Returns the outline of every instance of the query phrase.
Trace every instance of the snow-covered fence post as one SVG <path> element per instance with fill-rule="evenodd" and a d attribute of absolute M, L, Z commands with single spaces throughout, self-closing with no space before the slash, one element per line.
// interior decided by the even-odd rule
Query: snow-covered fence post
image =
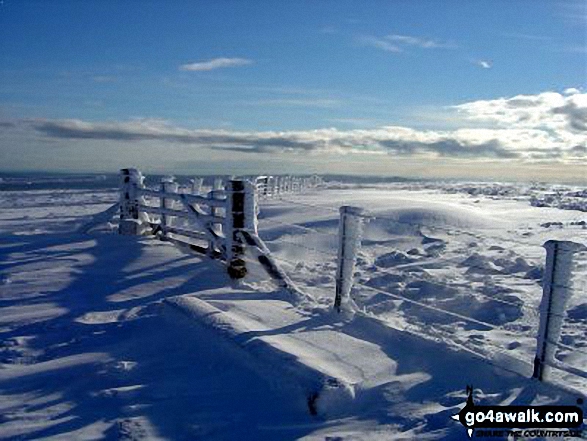
<path fill-rule="evenodd" d="M 216 178 L 215 177 L 214 182 L 213 191 L 216 193 L 213 193 L 213 198 L 216 199 L 218 198 L 218 193 L 215 192 L 221 192 L 224 188 L 223 182 L 222 178 Z M 211 210 L 211 214 L 214 216 L 219 216 L 222 214 L 220 208 L 212 207 Z M 222 232 L 222 224 L 220 223 L 216 223 L 215 226 L 215 230 L 218 234 Z"/>
<path fill-rule="evenodd" d="M 160 191 L 164 193 L 178 193 L 178 185 L 175 181 L 173 177 L 163 177 L 160 182 Z M 173 218 L 163 213 L 161 215 L 161 224 L 163 236 L 167 236 L 166 227 L 170 227 L 172 223 Z M 172 199 L 167 199 L 163 194 L 160 198 L 160 207 L 164 209 L 173 209 L 176 202 Z"/>
<path fill-rule="evenodd" d="M 214 178 L 213 185 L 212 189 L 208 195 L 209 199 L 216 200 L 222 199 L 220 194 L 223 190 L 223 182 L 222 178 Z M 210 226 L 214 232 L 218 234 L 222 234 L 222 223 L 211 221 Z M 215 253 L 215 242 L 211 239 L 208 244 L 208 254 L 211 255 Z M 210 210 L 210 214 L 213 216 L 221 216 L 221 208 L 211 207 Z"/>
<path fill-rule="evenodd" d="M 269 194 L 270 190 L 269 185 L 269 181 L 270 177 L 269 176 L 265 176 L 263 179 L 263 191 L 262 193 L 264 198 L 267 198 Z"/>
<path fill-rule="evenodd" d="M 218 178 L 214 178 L 213 185 L 210 191 L 207 195 L 207 198 L 211 200 L 216 200 L 221 199 L 220 194 L 219 195 L 221 189 L 216 188 L 223 182 Z M 213 239 L 208 239 L 208 255 L 213 256 L 216 251 L 216 241 Z M 215 233 L 219 233 L 222 227 L 216 222 L 212 220 L 207 223 L 208 227 Z M 219 210 L 215 207 L 210 207 L 210 213 L 213 217 L 219 215 Z"/>
<path fill-rule="evenodd" d="M 345 206 L 340 207 L 339 236 L 338 256 L 336 278 L 336 290 L 335 294 L 334 307 L 337 312 L 344 310 L 352 310 L 354 303 L 350 296 L 352 285 L 357 253 L 360 246 L 363 220 L 362 215 L 363 209 L 359 207 Z"/>
<path fill-rule="evenodd" d="M 190 191 L 192 195 L 201 195 L 202 191 L 203 182 L 203 178 L 201 178 L 197 177 L 190 180 L 191 187 Z M 197 205 L 196 203 L 196 207 L 200 207 Z"/>
<path fill-rule="evenodd" d="M 140 220 L 139 213 L 140 197 L 137 190 L 143 186 L 143 177 L 138 169 L 130 168 L 120 170 L 120 213 L 119 234 L 126 235 L 136 235 L 140 234 Z"/>
<path fill-rule="evenodd" d="M 274 176 L 273 189 L 272 194 L 274 195 L 272 196 L 277 196 L 281 193 L 280 180 L 280 176 Z"/>
<path fill-rule="evenodd" d="M 228 195 L 227 212 L 225 221 L 226 253 L 227 269 L 229 276 L 233 279 L 239 279 L 244 278 L 247 272 L 244 258 L 245 246 L 241 232 L 246 231 L 256 235 L 257 233 L 257 209 L 256 190 L 254 184 L 243 180 L 230 180 L 226 187 Z"/>
<path fill-rule="evenodd" d="M 543 295 L 540 307 L 540 320 L 537 341 L 537 346 L 533 376 L 540 381 L 547 381 L 550 369 L 555 360 L 556 344 L 560 337 L 566 304 L 572 294 L 572 279 L 573 257 L 574 253 L 587 250 L 584 245 L 568 241 L 549 240 L 544 245 L 547 253 L 545 270 L 543 280 Z"/>
<path fill-rule="evenodd" d="M 190 180 L 191 186 L 191 194 L 196 195 L 200 195 L 201 193 L 203 183 L 203 179 L 201 178 L 195 178 Z"/>

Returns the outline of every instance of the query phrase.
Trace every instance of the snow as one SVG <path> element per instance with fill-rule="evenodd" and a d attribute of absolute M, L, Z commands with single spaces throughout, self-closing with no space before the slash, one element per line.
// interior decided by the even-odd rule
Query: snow
<path fill-rule="evenodd" d="M 338 184 L 310 192 L 260 201 L 259 233 L 283 269 L 313 302 L 295 307 L 250 258 L 250 277 L 238 285 L 229 280 L 222 264 L 148 237 L 119 236 L 107 222 L 84 235 L 77 230 L 119 200 L 115 190 L 96 187 L 93 179 L 91 188 L 43 188 L 41 182 L 24 189 L 0 191 L 0 439 L 464 439 L 464 428 L 450 419 L 466 402 L 465 386 L 474 385 L 476 404 L 574 404 L 587 387 L 582 378 L 557 370 L 550 385 L 528 380 L 534 358 L 546 240 L 555 239 L 586 243 L 585 211 L 570 208 L 570 198 L 581 207 L 585 189 L 497 184 L 447 183 L 407 183 L 366 185 Z M 341 205 L 362 206 L 366 217 L 352 295 L 360 310 L 353 316 L 332 313 L 338 237 L 338 210 Z M 561 343 L 578 351 L 559 348 L 556 359 L 582 371 L 587 364 L 587 300 L 584 287 L 586 257 L 580 255 L 572 277 L 576 284 L 562 329 Z"/>

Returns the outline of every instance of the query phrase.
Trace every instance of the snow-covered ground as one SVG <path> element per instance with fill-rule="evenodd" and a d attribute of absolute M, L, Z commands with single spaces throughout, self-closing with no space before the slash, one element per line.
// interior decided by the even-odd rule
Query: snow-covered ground
<path fill-rule="evenodd" d="M 251 264 L 249 281 L 234 287 L 220 264 L 151 238 L 122 237 L 105 226 L 89 234 L 76 233 L 76 228 L 117 200 L 113 189 L 59 189 L 0 192 L 0 439 L 358 439 L 464 439 L 464 428 L 450 419 L 465 403 L 465 386 L 474 385 L 478 404 L 573 404 L 587 389 L 584 379 L 560 371 L 555 374 L 556 388 L 527 380 L 533 359 L 545 253 L 542 244 L 550 238 L 587 243 L 585 204 L 585 189 L 572 188 L 572 195 L 549 187 L 503 191 L 504 184 L 395 184 L 368 185 L 332 184 L 316 191 L 261 201 L 259 233 L 283 267 L 301 289 L 315 299 L 314 307 L 297 309 L 285 303 L 261 269 Z M 312 416 L 287 379 L 288 361 L 269 357 L 270 367 L 246 358 L 248 332 L 287 349 L 300 347 L 308 365 L 348 367 L 339 376 L 362 382 L 366 392 L 351 405 L 342 404 L 335 412 Z M 338 209 L 342 204 L 365 207 L 365 231 L 352 294 L 364 314 L 349 321 L 328 312 L 333 301 L 337 243 Z M 576 369 L 587 370 L 587 303 L 584 266 L 577 266 L 575 292 L 567 312 L 558 359 Z M 225 312 L 242 332 L 236 346 L 206 326 L 187 327 L 169 313 L 161 300 L 192 295 Z M 371 316 L 390 329 L 384 333 L 365 324 Z M 334 343 L 336 334 L 347 340 L 325 353 L 323 340 Z M 366 361 L 344 360 L 356 354 L 353 348 L 365 348 Z M 359 365 L 371 368 L 357 374 L 349 369 Z M 578 200 L 575 210 L 566 202 L 572 197 Z"/>
<path fill-rule="evenodd" d="M 584 212 L 546 207 L 532 207 L 528 201 L 449 192 L 444 186 L 434 189 L 405 189 L 405 185 L 389 185 L 371 189 L 347 189 L 325 190 L 302 196 L 288 196 L 279 201 L 267 201 L 262 207 L 260 233 L 295 280 L 326 302 L 332 302 L 337 243 L 338 206 L 355 205 L 367 209 L 365 232 L 356 274 L 355 299 L 365 310 L 419 334 L 457 344 L 491 357 L 507 356 L 530 362 L 533 358 L 538 321 L 538 307 L 542 294 L 541 282 L 545 259 L 544 243 L 551 238 L 587 243 L 586 216 Z M 569 319 L 565 324 L 562 341 L 587 351 L 587 323 L 585 289 L 585 255 L 581 253 L 576 271 L 576 293 L 568 306 Z M 493 329 L 427 308 L 403 302 L 387 294 L 398 295 L 462 315 L 490 325 Z M 576 366 L 587 366 L 587 353 L 560 351 L 559 358 Z"/>

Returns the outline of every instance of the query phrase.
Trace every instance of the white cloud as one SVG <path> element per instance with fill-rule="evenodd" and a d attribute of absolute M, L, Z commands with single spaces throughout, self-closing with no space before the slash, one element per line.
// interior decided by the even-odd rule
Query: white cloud
<path fill-rule="evenodd" d="M 473 122 L 485 127 L 494 133 L 499 133 L 499 139 L 506 145 L 515 146 L 519 149 L 524 150 L 531 156 L 538 151 L 559 149 L 561 157 L 572 155 L 573 147 L 575 152 L 580 151 L 575 147 L 587 145 L 587 94 L 574 89 L 574 93 L 565 95 L 555 92 L 546 92 L 535 95 L 520 95 L 509 98 L 503 98 L 491 100 L 482 100 L 458 105 L 453 107 L 466 121 Z"/>
<path fill-rule="evenodd" d="M 492 123 L 502 127 L 510 127 L 530 129 L 566 130 L 573 129 L 573 118 L 578 119 L 583 112 L 587 111 L 587 93 L 576 93 L 565 95 L 555 92 L 545 92 L 535 95 L 520 95 L 509 98 L 502 98 L 490 100 L 480 100 L 459 105 L 452 107 L 467 119 L 485 123 Z"/>
<path fill-rule="evenodd" d="M 572 95 L 580 93 L 580 90 L 576 88 L 573 87 L 565 89 L 563 93 L 566 95 Z"/>
<path fill-rule="evenodd" d="M 491 61 L 485 60 L 476 60 L 474 63 L 478 66 L 484 69 L 491 69 L 493 65 Z"/>
<path fill-rule="evenodd" d="M 208 71 L 220 68 L 233 67 L 243 66 L 252 64 L 254 62 L 252 60 L 241 58 L 217 58 L 211 60 L 191 63 L 189 64 L 185 64 L 180 66 L 180 70 L 191 71 Z"/>

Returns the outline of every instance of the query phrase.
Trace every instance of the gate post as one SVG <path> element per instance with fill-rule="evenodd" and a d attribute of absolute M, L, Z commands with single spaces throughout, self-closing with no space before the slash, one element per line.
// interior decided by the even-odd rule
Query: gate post
<path fill-rule="evenodd" d="M 540 307 L 540 320 L 537 341 L 537 346 L 535 359 L 533 377 L 541 381 L 547 381 L 551 366 L 555 359 L 556 344 L 560 337 L 566 304 L 572 294 L 572 279 L 573 257 L 574 252 L 587 250 L 584 245 L 568 241 L 549 240 L 544 245 L 547 253 L 545 270 L 543 280 L 543 295 Z"/>
<path fill-rule="evenodd" d="M 357 254 L 361 244 L 362 224 L 362 217 L 363 209 L 359 207 L 345 206 L 340 207 L 339 236 L 338 256 L 336 278 L 336 290 L 334 304 L 334 309 L 339 313 L 343 310 L 353 310 L 354 302 L 350 295 L 352 286 Z"/>
<path fill-rule="evenodd" d="M 225 230 L 226 252 L 227 272 L 232 279 L 241 279 L 245 277 L 247 272 L 244 258 L 245 244 L 242 238 L 241 232 L 246 229 L 247 223 L 246 218 L 248 213 L 247 206 L 246 182 L 242 180 L 231 180 L 226 184 L 227 198 L 227 211 L 225 221 Z"/>
<path fill-rule="evenodd" d="M 118 232 L 122 235 L 136 235 L 140 234 L 139 199 L 138 189 L 142 187 L 143 183 L 143 177 L 138 169 L 130 168 L 120 170 L 120 181 L 119 185 L 120 193 L 120 220 Z"/>

